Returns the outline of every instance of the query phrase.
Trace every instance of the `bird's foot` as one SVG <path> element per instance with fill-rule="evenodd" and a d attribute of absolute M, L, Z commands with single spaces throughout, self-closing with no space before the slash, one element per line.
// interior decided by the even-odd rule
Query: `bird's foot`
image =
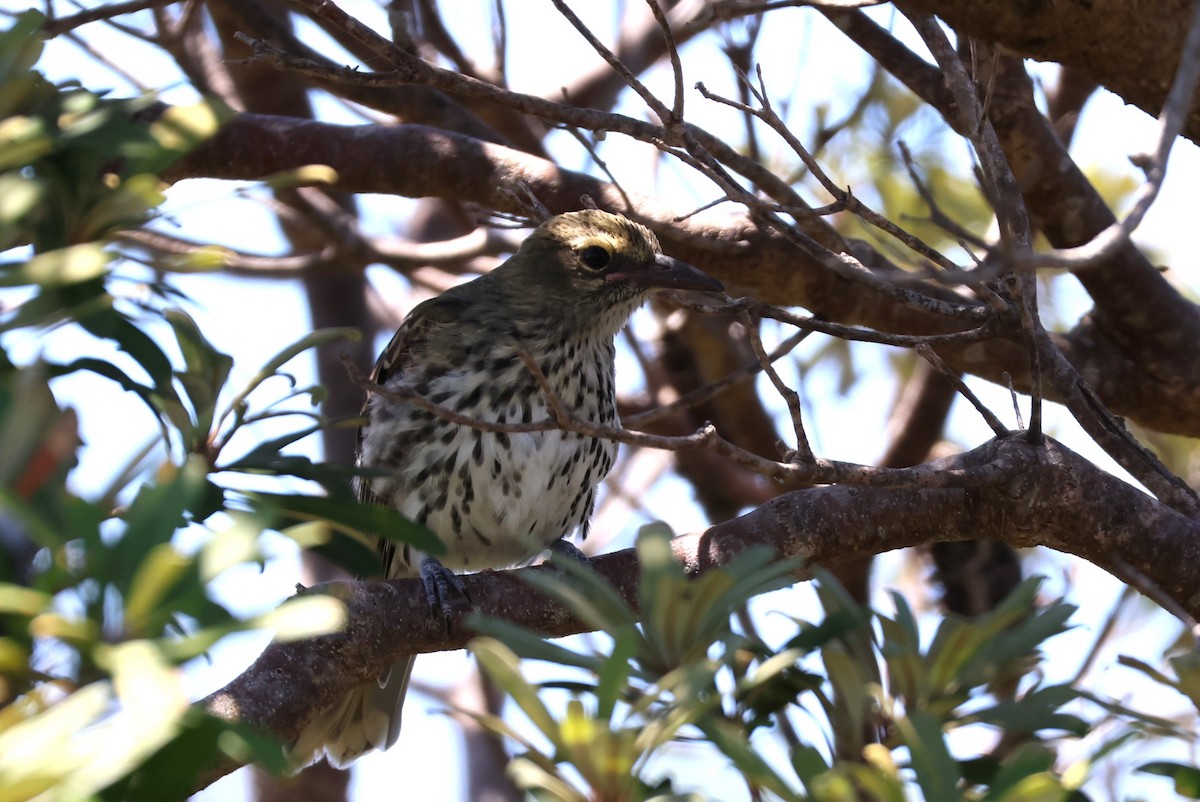
<path fill-rule="evenodd" d="M 449 633 L 452 620 L 452 611 L 456 597 L 470 603 L 470 596 L 461 577 L 443 566 L 437 559 L 427 556 L 423 556 L 420 563 L 419 573 L 422 581 L 430 614 L 435 617 L 441 615 L 444 619 Z"/>
<path fill-rule="evenodd" d="M 591 559 L 580 549 L 571 542 L 565 538 L 560 538 L 549 546 L 552 560 L 568 561 L 574 564 L 586 567 L 591 567 Z"/>

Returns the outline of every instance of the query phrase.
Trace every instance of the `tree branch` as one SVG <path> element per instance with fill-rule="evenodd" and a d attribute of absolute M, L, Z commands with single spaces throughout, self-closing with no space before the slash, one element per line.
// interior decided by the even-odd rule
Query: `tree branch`
<path fill-rule="evenodd" d="M 167 182 L 196 177 L 248 180 L 310 164 L 327 164 L 338 172 L 338 190 L 420 197 L 447 197 L 517 214 L 522 211 L 513 190 L 521 182 L 553 212 L 579 209 L 582 195 L 593 197 L 601 208 L 625 213 L 655 229 L 667 251 L 716 277 L 733 290 L 781 306 L 804 306 L 826 320 L 866 324 L 879 331 L 929 334 L 962 331 L 963 322 L 921 312 L 873 294 L 853 291 L 849 282 L 776 233 L 763 231 L 750 217 L 719 213 L 684 216 L 679 210 L 632 193 L 633 210 L 613 185 L 509 148 L 423 126 L 343 126 L 262 115 L 234 115 L 215 136 L 163 172 Z M 1070 334 L 1051 337 L 1112 410 L 1160 431 L 1196 436 L 1200 431 L 1200 377 L 1193 372 L 1149 377 L 1136 362 L 1097 344 L 1097 333 L 1086 324 Z M 1027 376 L 1022 348 L 1002 338 L 938 351 L 953 367 L 1003 383 L 1006 371 L 1018 383 Z M 961 303 L 955 293 L 935 287 L 922 287 L 930 297 Z"/>
<path fill-rule="evenodd" d="M 941 17 L 959 33 L 1001 45 L 1022 56 L 1051 61 L 1073 68 L 1155 117 L 1164 104 L 1183 50 L 1187 27 L 1179 21 L 1190 19 L 1195 7 L 1193 0 L 1157 0 L 1150 14 L 1141 0 L 1093 0 L 1083 3 L 1072 0 L 1048 0 L 1036 3 L 1014 3 L 1007 0 L 977 0 L 968 4 L 955 0 L 906 0 L 906 5 Z M 1184 127 L 1184 135 L 1200 143 L 1200 110 L 1193 109 Z"/>
<path fill-rule="evenodd" d="M 1048 438 L 1040 448 L 1014 435 L 989 442 L 972 451 L 924 465 L 920 470 L 972 472 L 989 465 L 1005 478 L 989 486 L 966 488 L 889 489 L 834 486 L 795 491 L 778 497 L 742 517 L 674 540 L 674 554 L 691 577 L 717 569 L 752 546 L 770 547 L 780 558 L 803 557 L 810 565 L 832 565 L 899 548 L 937 542 L 987 538 L 1022 547 L 1041 545 L 1080 556 L 1122 578 L 1127 565 L 1139 571 L 1141 584 L 1150 583 L 1192 617 L 1200 616 L 1200 596 L 1193 570 L 1200 558 L 1200 523 L 1185 518 Z M 449 633 L 442 618 L 428 616 L 419 580 L 331 582 L 306 591 L 330 594 L 348 606 L 346 631 L 303 641 L 272 644 L 241 676 L 200 703 L 211 714 L 249 724 L 287 740 L 295 736 L 315 713 L 361 683 L 370 681 L 402 655 L 463 648 L 472 636 L 467 610 L 453 610 Z M 463 581 L 478 611 L 557 638 L 589 630 L 562 607 L 539 595 L 521 580 L 525 574 L 555 569 L 540 567 L 466 575 Z M 635 551 L 630 549 L 593 558 L 592 565 L 628 603 L 636 607 L 638 574 Z M 203 780 L 204 786 L 237 767 L 231 762 L 214 768 Z"/>

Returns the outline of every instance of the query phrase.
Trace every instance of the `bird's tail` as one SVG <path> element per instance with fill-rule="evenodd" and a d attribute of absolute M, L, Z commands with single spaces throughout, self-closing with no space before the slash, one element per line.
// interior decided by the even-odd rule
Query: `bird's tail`
<path fill-rule="evenodd" d="M 376 681 L 356 688 L 309 723 L 289 746 L 289 752 L 295 766 L 302 767 L 317 761 L 324 754 L 330 764 L 343 769 L 364 753 L 376 748 L 384 750 L 396 743 L 400 730 L 402 706 L 408 685 L 414 659 L 410 656 L 397 662 Z"/>

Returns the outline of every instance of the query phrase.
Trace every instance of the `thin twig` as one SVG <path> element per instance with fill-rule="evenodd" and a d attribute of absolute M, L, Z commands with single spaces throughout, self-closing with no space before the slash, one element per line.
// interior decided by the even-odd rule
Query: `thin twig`
<path fill-rule="evenodd" d="M 1021 410 L 1019 404 L 1019 399 L 1014 387 L 1011 374 L 1007 371 L 1003 371 L 1002 376 L 1006 382 L 1010 394 L 1018 429 L 1022 431 L 1025 427 Z"/>
<path fill-rule="evenodd" d="M 1146 574 L 1114 551 L 1109 556 L 1114 566 L 1126 581 L 1144 595 L 1182 622 L 1193 640 L 1193 649 L 1200 649 L 1200 625 L 1194 617 L 1189 614 L 1177 600 Z"/>
<path fill-rule="evenodd" d="M 411 403 L 443 420 L 486 432 L 525 433 L 561 430 L 635 446 L 671 450 L 710 448 L 720 455 L 753 472 L 785 482 L 830 484 L 841 483 L 867 487 L 957 488 L 991 485 L 1008 479 L 1010 471 L 1006 464 L 994 463 L 949 468 L 937 462 L 911 468 L 882 468 L 814 457 L 808 462 L 780 462 L 764 458 L 737 446 L 722 437 L 710 422 L 687 436 L 660 436 L 586 421 L 570 412 L 549 386 L 536 361 L 525 362 L 547 396 L 547 402 L 560 418 L 520 423 L 486 421 L 469 417 L 433 402 L 408 388 L 381 386 L 371 381 L 346 357 L 342 357 L 351 383 L 369 393 L 395 401 Z"/>
<path fill-rule="evenodd" d="M 125 0 L 127 1 L 98 6 L 94 8 L 84 10 L 69 16 L 48 19 L 43 23 L 42 30 L 51 38 L 60 35 L 83 25 L 146 9 L 168 5 L 179 0 Z"/>
<path fill-rule="evenodd" d="M 306 271 L 336 266 L 344 260 L 348 249 L 340 246 L 329 246 L 315 253 L 284 256 L 270 256 L 246 253 L 222 246 L 215 246 L 148 229 L 133 229 L 116 233 L 113 238 L 119 243 L 148 252 L 156 268 L 188 272 L 210 268 L 212 262 L 233 273 L 273 278 L 288 278 Z M 404 240 L 363 237 L 349 246 L 349 250 L 365 254 L 367 261 L 406 271 L 425 266 L 455 267 L 482 256 L 493 256 L 514 251 L 516 244 L 507 235 L 490 228 L 482 227 L 461 237 L 441 242 L 420 243 Z M 185 260 L 189 257 L 199 260 L 199 266 L 191 268 Z M 176 261 L 160 262 L 165 257 Z"/>
<path fill-rule="evenodd" d="M 775 369 L 764 347 L 758 331 L 758 320 L 746 312 L 742 317 L 746 332 L 760 366 L 769 378 L 776 390 L 784 400 L 788 409 L 796 439 L 795 456 L 803 461 L 812 460 L 813 452 L 805 430 L 801 405 L 798 393 L 784 382 Z"/>
<path fill-rule="evenodd" d="M 611 184 L 620 195 L 625 204 L 625 210 L 631 212 L 636 208 L 624 187 L 607 165 L 606 161 L 601 157 L 594 144 L 587 139 L 576 126 L 562 126 L 565 130 L 573 136 L 589 154 L 596 165 L 608 178 Z"/>
<path fill-rule="evenodd" d="M 928 344 L 920 344 L 915 347 L 916 352 L 944 377 L 953 384 L 959 393 L 968 400 L 998 437 L 1003 437 L 1009 434 L 1010 430 L 984 405 L 965 383 L 958 372 L 950 369 Z"/>
<path fill-rule="evenodd" d="M 959 273 L 964 272 L 958 265 L 913 235 L 864 204 L 848 190 L 843 189 L 833 182 L 816 160 L 773 109 L 768 98 L 760 65 L 757 70 L 758 87 L 754 86 L 745 74 L 740 76 L 742 82 L 753 95 L 759 106 L 752 106 L 711 92 L 701 83 L 697 83 L 697 89 L 706 99 L 734 108 L 758 118 L 778 134 L 800 159 L 825 190 L 835 199 L 836 204 L 892 237 L 914 252 L 944 268 Z"/>
<path fill-rule="evenodd" d="M 918 194 L 930 210 L 929 222 L 933 223 L 949 233 L 957 239 L 965 241 L 982 250 L 988 250 L 991 246 L 985 241 L 964 228 L 942 211 L 931 189 L 926 185 L 917 172 L 915 163 L 910 150 L 904 140 L 897 140 L 897 146 L 901 154 L 902 162 Z"/>
<path fill-rule="evenodd" d="M 671 402 L 640 413 L 623 418 L 623 424 L 634 429 L 639 429 L 652 422 L 681 410 L 694 407 L 711 399 L 732 386 L 757 374 L 763 369 L 761 362 L 757 361 L 730 372 L 718 380 L 688 392 Z M 812 330 L 802 329 L 785 340 L 767 356 L 768 362 L 773 362 L 787 355 L 812 333 Z"/>
<path fill-rule="evenodd" d="M 932 15 L 905 12 L 942 70 L 948 87 L 955 100 L 962 127 L 967 133 L 979 158 L 985 186 L 994 196 L 993 205 L 999 225 L 1003 254 L 1012 269 L 1006 285 L 1017 301 L 1022 324 L 1021 329 L 1030 365 L 1031 386 L 1031 405 L 1029 427 L 1026 434 L 1032 444 L 1040 444 L 1044 435 L 1042 428 L 1043 379 L 1041 361 L 1041 343 L 1050 341 L 1037 313 L 1037 286 L 1034 272 L 1027 267 L 1032 254 L 1032 230 L 1023 198 L 991 121 L 985 116 L 973 83 L 956 51 Z"/>
<path fill-rule="evenodd" d="M 556 9 L 579 33 L 588 43 L 623 79 L 630 88 L 634 90 L 658 117 L 665 127 L 669 127 L 682 120 L 675 118 L 670 110 L 626 67 L 622 61 L 599 40 L 562 0 L 551 0 Z"/>
<path fill-rule="evenodd" d="M 493 51 L 494 71 L 499 77 L 501 86 L 507 86 L 507 23 L 503 0 L 494 0 L 493 7 Z"/>
<path fill-rule="evenodd" d="M 963 344 L 992 338 L 1000 332 L 995 319 L 985 321 L 979 326 L 961 331 L 943 334 L 923 335 L 903 335 L 886 333 L 864 328 L 833 323 L 811 316 L 799 315 L 752 298 L 729 299 L 723 303 L 715 304 L 710 301 L 697 302 L 682 295 L 671 295 L 673 303 L 687 309 L 707 314 L 736 316 L 746 312 L 758 317 L 768 318 L 806 330 L 811 330 L 849 340 L 869 342 L 908 348 L 921 344 L 937 345 L 954 343 Z"/>
<path fill-rule="evenodd" d="M 1136 590 L 1133 585 L 1125 585 L 1116 601 L 1111 608 L 1092 645 L 1069 685 L 1077 686 L 1091 669 L 1099 655 L 1101 649 L 1112 635 L 1123 611 L 1135 597 Z"/>
<path fill-rule="evenodd" d="M 663 35 L 668 55 L 672 68 L 674 83 L 674 96 L 670 120 L 662 120 L 667 126 L 684 120 L 684 97 L 683 70 L 675 39 L 669 23 L 657 0 L 646 0 L 651 12 Z"/>

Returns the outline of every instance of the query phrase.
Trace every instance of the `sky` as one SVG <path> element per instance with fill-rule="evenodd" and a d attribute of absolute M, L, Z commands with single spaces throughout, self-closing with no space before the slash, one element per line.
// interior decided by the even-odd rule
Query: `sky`
<path fill-rule="evenodd" d="M 235 385 L 276 352 L 309 330 L 303 295 L 295 282 L 179 276 L 173 282 L 194 302 L 191 311 L 218 348 L 236 356 Z M 461 799 L 462 773 L 455 725 L 442 713 L 443 703 L 419 693 L 410 695 L 399 745 L 388 754 L 367 756 L 356 766 L 354 788 L 358 799 L 378 798 L 401 777 L 409 799 Z M 850 45 L 815 14 L 793 11 L 769 19 L 758 52 L 766 73 L 796 88 L 798 106 L 827 103 L 834 118 L 851 101 L 865 74 Z M 823 457 L 872 462 L 886 445 L 877 440 L 892 390 L 883 349 L 855 348 L 866 377 L 846 395 L 839 393 L 837 372 L 821 367 L 805 378 L 806 402 L 812 411 L 816 445 Z M 60 401 L 78 408 L 86 448 L 71 483 L 80 493 L 94 493 L 106 485 L 116 465 L 155 435 L 154 423 L 115 386 L 97 378 L 76 375 L 55 383 Z M 235 182 L 187 181 L 168 189 L 167 218 L 191 236 L 261 253 L 277 252 L 284 246 L 269 210 Z M 510 86 L 521 91 L 551 95 L 564 78 L 588 68 L 595 59 L 548 2 L 509 3 Z M 1200 176 L 1200 150 L 1182 139 L 1175 148 L 1167 182 L 1136 238 L 1150 245 L 1193 291 L 1200 283 L 1191 264 L 1190 217 Z M 1127 156 L 1153 148 L 1155 120 L 1103 91 L 1087 104 L 1072 151 L 1080 165 L 1137 175 Z M 1075 620 L 1078 628 L 1054 641 L 1064 674 L 1072 673 L 1070 656 L 1085 650 L 1121 585 L 1087 563 L 1036 556 L 1030 561 L 1049 572 L 1048 593 L 1069 593 L 1087 602 Z M 276 555 L 262 573 L 250 568 L 225 577 L 216 594 L 246 616 L 269 609 L 293 591 L 299 559 L 289 540 L 276 536 L 269 541 Z M 681 207 L 711 199 L 713 191 L 670 173 L 660 178 L 641 149 L 611 135 L 605 145 L 605 159 L 622 168 L 621 180 L 628 189 L 670 197 Z M 705 522 L 683 483 L 675 479 L 656 488 L 611 548 L 627 546 L 639 523 L 663 517 L 679 532 L 698 530 Z M 199 698 L 239 674 L 266 641 L 263 634 L 234 637 L 214 651 L 213 662 L 188 672 L 190 690 Z M 115 76 L 109 79 L 68 42 L 51 42 L 41 66 L 52 79 L 83 76 L 87 87 L 130 91 Z M 121 63 L 136 75 L 173 75 L 173 65 L 151 49 L 91 25 L 97 49 L 120 52 Z M 711 40 L 685 48 L 686 87 L 702 80 L 713 92 L 733 94 L 732 77 Z M 486 63 L 491 51 L 486 0 L 470 0 L 481 12 L 448 14 L 447 21 L 468 53 Z M 17 362 L 43 354 L 55 360 L 98 344 L 61 331 L 50 337 L 5 339 Z M 417 663 L 416 684 L 446 689 L 471 669 L 462 652 L 423 656 Z M 402 231 L 409 200 L 364 198 L 364 227 L 375 234 Z M 688 779 L 717 798 L 738 799 L 736 780 L 715 761 L 686 761 Z M 1047 431 L 1087 457 L 1120 474 L 1060 408 L 1047 410 Z M 968 405 L 958 403 L 951 415 L 949 435 L 968 448 L 990 438 L 990 431 Z M 687 111 L 691 122 L 736 136 L 738 120 L 688 90 Z M 811 590 L 802 585 L 756 600 L 756 610 L 813 610 Z M 1087 297 L 1069 280 L 1057 291 L 1060 316 L 1069 323 L 1088 309 Z M 1014 424 L 1007 390 L 974 380 L 971 387 L 1007 424 Z M 245 773 L 221 781 L 196 798 L 211 802 L 244 798 Z M 613 22 L 607 4 L 574 4 L 602 38 Z M 1160 618 L 1140 635 L 1147 654 L 1173 638 L 1174 626 Z M 586 156 L 565 135 L 551 143 L 563 166 L 584 167 Z M 901 581 L 907 563 L 895 555 L 884 555 L 877 575 Z M 378 267 L 370 273 L 383 292 L 403 293 L 404 282 Z M 367 21 L 381 21 L 382 13 L 369 3 L 355 2 L 344 6 Z M 356 122 L 344 108 L 325 102 L 318 107 L 332 121 Z M 1112 669 L 1108 678 L 1116 689 L 1137 687 L 1127 671 Z M 302 383 L 314 381 L 311 363 L 300 359 L 290 366 Z M 667 74 L 658 68 L 646 83 L 669 98 Z M 168 103 L 191 102 L 190 90 L 178 87 L 163 94 Z M 663 771 L 678 771 L 691 749 L 679 746 L 676 761 L 663 761 Z M 621 111 L 643 117 L 641 106 L 626 96 Z M 260 309 L 277 309 L 268 328 L 261 324 Z M 17 10 L 25 4 L 0 0 L 0 9 Z M 316 456 L 317 445 L 312 439 L 298 448 Z M 182 546 L 203 534 L 195 532 L 181 535 Z M 1038 66 L 1037 73 L 1051 81 L 1052 69 Z M 882 587 L 876 601 L 887 606 Z M 537 51 L 539 61 L 520 57 Z"/>

